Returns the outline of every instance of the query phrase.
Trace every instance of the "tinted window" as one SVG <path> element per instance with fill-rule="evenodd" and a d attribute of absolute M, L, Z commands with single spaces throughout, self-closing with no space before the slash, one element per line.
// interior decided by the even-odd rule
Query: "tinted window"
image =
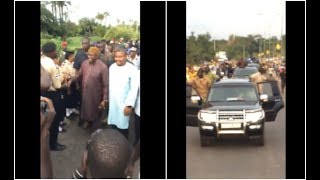
<path fill-rule="evenodd" d="M 258 71 L 257 68 L 253 67 L 254 68 L 249 68 L 239 69 L 239 68 L 235 70 L 235 76 L 242 76 L 240 77 L 245 76 L 249 76 L 257 72 Z"/>
<path fill-rule="evenodd" d="M 253 86 L 220 86 L 212 88 L 209 94 L 208 101 L 257 101 L 257 97 L 256 92 Z"/>
<path fill-rule="evenodd" d="M 280 92 L 279 90 L 277 81 L 271 81 L 264 83 L 260 83 L 258 86 L 260 94 L 267 94 L 269 96 L 280 96 Z"/>

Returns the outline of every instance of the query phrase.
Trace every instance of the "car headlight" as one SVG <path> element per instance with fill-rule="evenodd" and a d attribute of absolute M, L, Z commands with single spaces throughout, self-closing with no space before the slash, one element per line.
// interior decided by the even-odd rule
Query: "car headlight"
<path fill-rule="evenodd" d="M 258 109 L 256 110 L 247 110 L 246 113 L 246 121 L 256 122 L 264 118 L 265 117 L 265 113 L 263 109 Z"/>
<path fill-rule="evenodd" d="M 207 123 L 211 123 L 217 121 L 217 116 L 216 112 L 208 111 L 210 112 L 206 111 L 199 111 L 198 115 L 198 119 Z"/>

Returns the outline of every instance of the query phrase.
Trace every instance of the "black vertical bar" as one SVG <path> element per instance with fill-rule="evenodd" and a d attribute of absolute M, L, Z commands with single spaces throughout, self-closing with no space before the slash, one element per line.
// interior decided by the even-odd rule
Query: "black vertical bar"
<path fill-rule="evenodd" d="M 19 2 L 15 2 L 15 74 L 15 122 L 15 178 L 27 178 L 36 179 L 40 178 L 40 117 L 39 113 L 40 109 L 40 43 L 40 2 L 33 1 L 31 2 L 21 1 Z"/>
<path fill-rule="evenodd" d="M 287 111 L 286 118 L 286 178 L 291 179 L 305 179 L 305 118 L 304 110 L 305 104 L 304 100 L 305 88 L 304 78 L 298 79 L 294 77 L 299 76 L 304 77 L 305 45 L 305 4 L 304 0 L 299 2 L 286 2 L 286 63 L 287 75 L 286 79 L 287 83 L 286 104 Z"/>
<path fill-rule="evenodd" d="M 156 178 L 165 179 L 165 2 L 160 1 L 152 2 L 140 1 L 141 8 L 140 13 L 141 23 L 141 27 L 140 31 L 141 35 L 141 156 L 140 160 L 141 170 L 141 178 Z"/>
<path fill-rule="evenodd" d="M 177 2 L 169 1 L 167 4 L 167 54 L 167 96 L 168 100 L 167 107 L 167 147 L 168 145 L 167 154 L 167 178 L 186 178 L 186 111 L 185 109 L 186 105 L 185 96 L 186 92 L 185 87 L 186 80 L 185 76 L 186 56 L 186 1 L 181 1 Z"/>

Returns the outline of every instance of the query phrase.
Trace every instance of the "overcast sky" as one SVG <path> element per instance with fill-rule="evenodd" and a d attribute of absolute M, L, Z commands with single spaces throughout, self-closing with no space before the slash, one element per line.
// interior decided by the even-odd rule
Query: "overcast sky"
<path fill-rule="evenodd" d="M 214 39 L 228 39 L 230 34 L 234 34 L 243 36 L 247 36 L 249 34 L 261 34 L 263 37 L 276 36 L 280 39 L 281 31 L 281 23 L 283 23 L 283 35 L 285 32 L 285 2 L 282 0 L 209 0 L 187 0 L 187 36 L 191 35 L 192 30 L 196 34 L 209 32 Z M 282 10 L 283 12 L 283 22 L 281 20 Z"/>
<path fill-rule="evenodd" d="M 283 24 L 283 34 L 285 34 L 285 0 L 187 0 L 187 26 L 186 28 L 188 37 L 193 30 L 196 34 L 209 32 L 214 39 L 228 39 L 230 34 L 245 36 L 249 34 L 260 34 L 265 37 L 274 36 L 280 37 L 281 33 L 281 24 Z M 69 19 L 74 22 L 78 23 L 78 20 L 84 17 L 95 18 L 98 12 L 103 12 L 107 11 L 110 15 L 107 19 L 107 25 L 113 25 L 117 24 L 117 19 L 128 23 L 130 19 L 140 22 L 140 1 L 136 0 L 73 0 L 68 8 L 69 15 Z M 282 12 L 283 14 L 283 21 L 281 22 Z M 47 6 L 50 11 L 52 6 Z"/>
<path fill-rule="evenodd" d="M 140 22 L 140 1 L 136 0 L 80 0 L 75 1 L 71 1 L 71 6 L 68 6 L 67 10 L 69 15 L 69 19 L 73 22 L 78 23 L 78 20 L 84 17 L 95 18 L 98 12 L 101 13 L 107 11 L 111 15 L 107 17 L 107 25 L 112 24 L 110 25 L 116 25 L 119 18 L 120 22 L 124 21 L 128 24 L 130 19 L 134 21 Z M 51 7 L 50 5 L 46 7 L 51 11 Z"/>

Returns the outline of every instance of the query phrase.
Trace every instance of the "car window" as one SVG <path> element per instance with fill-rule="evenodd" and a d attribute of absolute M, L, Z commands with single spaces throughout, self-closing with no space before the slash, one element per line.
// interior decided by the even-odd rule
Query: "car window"
<path fill-rule="evenodd" d="M 278 82 L 276 81 L 267 81 L 269 82 L 259 83 L 258 86 L 260 94 L 267 94 L 269 96 L 280 96 L 280 90 L 279 92 Z"/>
<path fill-rule="evenodd" d="M 260 94 L 267 94 L 269 97 L 272 96 L 270 97 L 274 96 L 273 93 L 272 87 L 270 83 L 262 83 L 258 85 L 259 90 Z"/>
<path fill-rule="evenodd" d="M 230 101 L 257 101 L 257 97 L 256 92 L 253 86 L 221 86 L 219 87 L 215 87 L 210 90 L 208 101 L 217 101 L 221 102 Z"/>
<path fill-rule="evenodd" d="M 235 71 L 235 76 L 249 76 L 257 72 L 258 71 L 257 68 L 253 67 L 253 68 L 237 69 Z"/>

